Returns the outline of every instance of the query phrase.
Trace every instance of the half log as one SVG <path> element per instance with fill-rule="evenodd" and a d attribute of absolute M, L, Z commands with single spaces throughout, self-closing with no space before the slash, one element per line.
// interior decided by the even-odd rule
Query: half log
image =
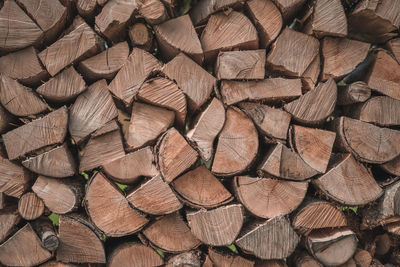
<path fill-rule="evenodd" d="M 120 245 L 113 250 L 109 255 L 108 266 L 111 267 L 129 266 L 130 264 L 134 264 L 138 266 L 161 266 L 164 262 L 160 255 L 158 255 L 156 251 L 151 248 L 141 244 L 132 242 L 128 242 Z"/>
<path fill-rule="evenodd" d="M 13 197 L 20 198 L 23 193 L 29 188 L 31 178 L 31 174 L 24 168 L 18 164 L 10 161 L 7 159 L 0 156 L 0 192 Z"/>

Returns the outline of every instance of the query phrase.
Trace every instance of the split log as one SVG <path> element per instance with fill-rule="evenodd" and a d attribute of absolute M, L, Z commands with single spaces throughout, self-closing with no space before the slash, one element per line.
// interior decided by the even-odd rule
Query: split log
<path fill-rule="evenodd" d="M 189 56 L 195 61 L 199 64 L 201 64 L 203 55 L 203 51 L 202 46 L 193 25 L 189 15 L 184 15 L 167 21 L 161 24 L 153 26 L 155 33 L 162 56 L 164 57 L 166 61 L 170 60 L 181 52 L 183 52 Z"/>
<path fill-rule="evenodd" d="M 393 39 L 389 41 L 388 40 L 387 46 L 388 48 L 395 57 L 400 64 L 400 38 L 395 38 L 397 39 Z"/>
<path fill-rule="evenodd" d="M 202 210 L 185 213 L 190 228 L 195 237 L 196 237 L 204 243 L 208 245 L 217 246 L 227 246 L 233 243 L 239 233 L 243 223 L 243 207 L 239 204 L 231 204 L 233 205 L 224 206 L 211 210 Z"/>
<path fill-rule="evenodd" d="M 77 216 L 77 214 L 73 214 L 69 215 L 61 215 L 59 218 L 59 239 L 60 243 L 56 253 L 56 259 L 65 263 L 74 262 L 101 263 L 106 263 L 106 257 L 103 244 L 94 231 L 91 225 L 86 221 Z"/>
<path fill-rule="evenodd" d="M 127 42 L 122 42 L 114 45 L 110 48 L 92 57 L 80 62 L 78 69 L 85 77 L 87 79 L 91 80 L 106 79 L 111 80 L 121 68 L 127 59 L 129 54 L 129 47 Z"/>
<path fill-rule="evenodd" d="M 227 109 L 226 116 L 226 120 L 224 126 L 219 135 L 215 156 L 212 167 L 212 172 L 217 175 L 224 176 L 230 176 L 238 174 L 248 169 L 257 156 L 259 143 L 257 131 L 252 121 L 239 109 L 235 107 L 231 107 Z"/>
<path fill-rule="evenodd" d="M 165 251 L 173 253 L 177 253 L 193 249 L 199 246 L 201 243 L 191 232 L 189 228 L 178 213 L 172 213 L 174 214 L 167 215 L 156 221 L 145 229 L 144 228 L 143 233 L 150 242 L 157 247 Z"/>
<path fill-rule="evenodd" d="M 229 203 L 233 198 L 231 194 L 215 176 L 203 165 L 201 165 L 195 169 L 184 174 L 176 179 L 171 183 L 173 187 L 182 199 L 185 204 L 195 208 L 214 208 Z"/>
<path fill-rule="evenodd" d="M 250 16 L 253 22 L 257 29 L 259 35 L 260 41 L 260 48 L 266 48 L 276 39 L 280 32 L 282 28 L 283 24 L 282 16 L 279 10 L 275 4 L 270 0 L 251 0 L 246 2 L 246 6 Z"/>
<path fill-rule="evenodd" d="M 167 183 L 163 181 L 161 176 L 157 175 L 149 180 L 142 184 L 132 192 L 127 195 L 127 200 L 136 208 L 146 213 L 154 215 L 160 215 L 169 214 L 175 212 L 183 207 L 182 203 L 178 200 L 175 194 Z"/>
<path fill-rule="evenodd" d="M 288 214 L 295 210 L 300 205 L 304 198 L 308 187 L 308 182 L 297 182 L 277 180 L 269 178 L 256 178 L 244 176 L 238 176 L 240 177 L 235 177 L 234 186 L 235 193 L 240 202 L 253 214 L 259 217 L 266 219 Z"/>
<path fill-rule="evenodd" d="M 390 161 L 380 165 L 380 167 L 386 171 L 387 172 L 394 175 L 399 176 L 400 176 L 400 156 L 397 157 Z"/>
<path fill-rule="evenodd" d="M 0 231 L 0 242 L 3 243 L 6 239 L 8 237 L 16 230 L 17 230 L 17 227 L 16 227 L 21 220 L 21 218 L 18 211 L 17 206 L 11 205 L 4 209 L 0 210 L 0 226 L 1 224 Z"/>
<path fill-rule="evenodd" d="M 212 92 L 216 83 L 216 79 L 210 74 L 183 53 L 179 53 L 176 57 L 166 64 L 162 70 L 162 72 L 172 80 L 176 82 L 179 87 L 188 98 L 188 103 L 189 107 L 193 110 L 197 110 L 209 99 Z"/>
<path fill-rule="evenodd" d="M 154 48 L 153 35 L 151 31 L 146 25 L 146 24 L 138 22 L 138 23 L 133 24 L 128 33 L 131 44 L 133 47 L 137 47 L 142 49 L 146 51 L 150 51 Z"/>
<path fill-rule="evenodd" d="M 363 165 L 359 163 L 349 154 L 342 154 L 344 155 L 339 155 L 334 158 L 334 163 L 330 169 L 325 174 L 313 181 L 313 184 L 330 198 L 345 205 L 364 205 L 377 199 L 381 196 L 383 192 L 373 177 Z"/>
<path fill-rule="evenodd" d="M 298 181 L 302 181 L 312 177 L 318 173 L 318 172 L 306 163 L 299 155 L 299 154 L 286 147 L 286 146 L 280 143 L 278 143 L 271 147 L 267 152 L 264 157 L 264 159 L 258 168 L 258 172 L 260 176 L 264 176 L 265 174 L 270 175 L 281 178 L 286 179 Z"/>
<path fill-rule="evenodd" d="M 325 266 L 337 266 L 345 263 L 352 257 L 356 250 L 357 246 L 357 238 L 354 232 L 350 230 L 344 229 L 337 229 L 325 230 L 318 232 L 314 232 L 306 238 L 306 246 L 308 251 L 320 262 Z"/>
<path fill-rule="evenodd" d="M 215 59 L 219 51 L 223 51 L 236 49 L 245 50 L 251 50 L 258 49 L 259 45 L 259 41 L 257 31 L 252 22 L 243 14 L 235 11 L 231 11 L 226 14 L 224 12 L 220 12 L 211 16 L 205 28 L 202 33 L 200 40 L 204 51 L 204 56 L 206 61 L 211 61 Z"/>
<path fill-rule="evenodd" d="M 310 91 L 303 95 L 299 98 L 289 103 L 284 105 L 284 109 L 292 115 L 293 119 L 301 123 L 308 124 L 318 124 L 324 122 L 327 117 L 333 112 L 336 104 L 337 94 L 337 88 L 336 84 L 333 79 L 330 79 L 324 83 L 320 82 L 315 89 Z"/>
<path fill-rule="evenodd" d="M 216 75 L 219 80 L 227 80 L 244 79 L 248 80 L 255 79 L 264 79 L 265 75 L 265 68 L 266 50 L 258 50 L 236 51 L 230 51 L 220 52 L 218 55 L 215 68 Z"/>
<path fill-rule="evenodd" d="M 41 242 L 29 223 L 28 223 L 6 241 L 0 245 L 0 263 L 9 266 L 34 266 L 40 264 L 49 260 L 52 256 L 50 252 L 41 246 Z"/>
<path fill-rule="evenodd" d="M 322 80 L 327 80 L 330 78 L 337 80 L 339 80 L 348 74 L 356 69 L 358 65 L 364 61 L 367 56 L 369 49 L 371 45 L 367 43 L 362 42 L 345 38 L 339 38 L 325 37 L 322 41 L 322 51 L 323 59 Z M 340 6 L 341 5 L 339 0 L 338 1 Z"/>
<path fill-rule="evenodd" d="M 190 16 L 192 20 L 194 25 L 196 25 L 205 24 L 211 15 L 219 11 L 230 8 L 239 6 L 242 4 L 241 1 L 237 0 L 221 0 L 223 1 L 217 0 L 204 0 L 206 1 L 201 1 L 197 2 L 195 6 L 190 10 Z"/>
<path fill-rule="evenodd" d="M 340 105 L 349 105 L 361 102 L 365 102 L 366 101 L 370 98 L 371 94 L 371 90 L 365 82 L 361 81 L 358 81 L 347 85 L 343 87 L 339 86 L 338 89 L 338 93 L 337 104 Z"/>
<path fill-rule="evenodd" d="M 368 251 L 360 249 L 357 249 L 353 257 L 354 261 L 356 262 L 357 266 L 364 267 L 368 267 L 371 265 L 372 261 L 372 257 L 370 253 Z"/>
<path fill-rule="evenodd" d="M 316 84 L 318 83 L 321 70 L 321 60 L 320 55 L 317 55 L 305 71 L 302 76 L 302 84 L 304 88 L 304 90 L 308 91 L 314 89 Z"/>
<path fill-rule="evenodd" d="M 55 75 L 64 68 L 69 65 L 94 55 L 101 51 L 104 46 L 104 42 L 80 17 L 76 17 L 75 20 L 76 26 L 73 30 L 39 53 L 39 57 L 51 76 Z M 62 53 L 59 51 L 65 51 Z"/>
<path fill-rule="evenodd" d="M 103 169 L 106 174 L 111 178 L 116 181 L 123 184 L 131 184 L 136 182 L 140 177 L 144 176 L 149 177 L 153 177 L 159 173 L 155 164 L 155 158 L 151 147 L 149 146 L 126 155 L 113 161 L 107 163 L 103 165 Z"/>
<path fill-rule="evenodd" d="M 109 86 L 109 90 L 119 99 L 123 101 L 125 105 L 129 105 L 133 99 L 136 95 L 139 89 L 150 74 L 161 68 L 161 64 L 154 56 L 147 52 L 141 49 L 137 48 L 133 48 L 132 52 L 113 80 L 111 82 Z"/>
<path fill-rule="evenodd" d="M 201 262 L 202 264 L 202 253 L 198 250 L 192 250 L 190 251 L 184 252 L 169 258 L 166 264 L 166 267 L 183 266 L 196 266 L 209 267 L 206 262 L 206 259 L 203 264 L 202 266 Z"/>
<path fill-rule="evenodd" d="M 163 108 L 141 103 L 135 101 L 132 106 L 132 112 L 127 133 L 125 135 L 125 139 L 127 147 L 127 150 L 134 150 L 148 144 L 156 139 L 163 133 L 173 124 L 175 117 L 175 113 L 172 111 Z"/>
<path fill-rule="evenodd" d="M 20 198 L 23 193 L 29 188 L 31 178 L 31 174 L 25 169 L 20 165 L 10 161 L 7 159 L 0 156 L 0 192 L 13 197 Z"/>
<path fill-rule="evenodd" d="M 307 0 L 273 0 L 280 10 L 284 19 L 286 22 L 290 22 L 293 18 L 300 10 L 304 5 L 306 1 Z"/>
<path fill-rule="evenodd" d="M 14 0 L 9 0 L 11 1 L 6 1 L 0 11 L 0 51 L 8 52 L 13 51 L 19 50 L 32 45 L 37 45 L 42 37 L 43 36 L 43 32 L 40 28 L 17 4 Z"/>
<path fill-rule="evenodd" d="M 213 249 L 209 248 L 208 252 L 209 258 L 212 261 L 211 266 L 220 266 L 241 267 L 252 267 L 254 266 L 254 262 L 250 260 L 244 258 L 238 255 L 234 255 L 223 253 L 221 253 Z"/>
<path fill-rule="evenodd" d="M 6 207 L 7 203 L 6 197 L 4 193 L 2 192 L 0 192 L 0 210 L 4 209 Z"/>
<path fill-rule="evenodd" d="M 196 162 L 198 155 L 196 151 L 188 144 L 184 138 L 175 128 L 171 128 L 162 136 L 160 138 L 157 145 L 158 158 L 157 161 L 158 166 L 164 180 L 168 183 L 172 182 L 176 177 L 186 170 Z"/>
<path fill-rule="evenodd" d="M 285 261 L 286 260 L 261 260 L 256 262 L 255 267 L 288 267 L 288 266 Z"/>
<path fill-rule="evenodd" d="M 310 256 L 307 252 L 302 252 L 301 254 L 297 255 L 295 255 L 295 258 L 294 263 L 296 267 L 323 267 L 323 265 L 317 261 L 314 257 Z"/>
<path fill-rule="evenodd" d="M 97 1 L 95 0 L 76 0 L 76 8 L 78 12 L 79 15 L 83 17 L 88 19 L 88 20 L 92 21 L 96 12 L 97 5 Z"/>
<path fill-rule="evenodd" d="M 76 143 L 82 142 L 85 139 L 93 132 L 97 130 L 113 119 L 118 115 L 116 108 L 111 95 L 107 89 L 107 84 L 105 80 L 100 80 L 92 85 L 76 99 L 70 109 L 69 122 L 69 132 Z"/>
<path fill-rule="evenodd" d="M 186 136 L 194 145 L 197 150 L 198 150 L 201 157 L 204 161 L 208 161 L 212 158 L 214 150 L 214 141 L 217 136 L 223 128 L 225 121 L 225 110 L 223 105 L 217 98 L 213 98 L 211 102 L 203 112 L 199 115 L 193 128 L 187 132 Z"/>
<path fill-rule="evenodd" d="M 298 236 L 291 226 L 289 221 L 284 217 L 276 217 L 268 220 L 264 223 L 249 227 L 249 229 L 245 229 L 239 238 L 235 242 L 244 252 L 249 253 L 261 259 L 283 259 L 292 254 L 300 240 Z"/>
<path fill-rule="evenodd" d="M 53 225 L 50 219 L 45 217 L 42 217 L 32 222 L 32 225 L 39 238 L 40 238 L 42 247 L 43 247 L 50 251 L 54 251 L 58 248 L 59 242 L 58 237 L 56 233 Z"/>
<path fill-rule="evenodd" d="M 65 263 L 58 261 L 49 261 L 45 263 L 39 266 L 42 267 L 78 267 L 78 265 L 71 264 L 67 263 Z"/>
<path fill-rule="evenodd" d="M 0 100 L 2 105 L 12 114 L 18 116 L 26 116 L 33 115 L 47 111 L 49 108 L 49 106 L 41 100 L 39 96 L 33 92 L 33 90 L 20 84 L 18 81 L 8 77 L 3 74 L 0 74 Z"/>
<path fill-rule="evenodd" d="M 398 221 L 395 222 L 386 224 L 384 227 L 385 230 L 389 233 L 394 236 L 400 236 L 400 222 Z M 399 219 L 397 218 L 396 218 L 397 220 Z M 388 241 L 390 242 L 390 240 Z M 390 243 L 389 244 L 390 247 Z"/>
<path fill-rule="evenodd" d="M 20 216 L 26 220 L 34 220 L 40 217 L 44 212 L 44 204 L 42 200 L 34 193 L 33 192 L 29 192 L 21 196 L 18 202 L 18 209 Z"/>
<path fill-rule="evenodd" d="M 169 19 L 169 17 L 166 8 L 163 3 L 159 0 L 144 0 L 141 5 L 139 9 L 139 13 L 145 20 L 148 24 L 153 25 L 159 24 Z"/>
<path fill-rule="evenodd" d="M 65 214 L 73 211 L 79 208 L 84 194 L 84 184 L 76 177 L 64 179 L 56 179 L 48 177 L 43 176 L 39 176 L 32 187 L 32 191 L 36 193 L 38 197 L 42 199 L 46 207 L 51 211 L 57 214 Z"/>
<path fill-rule="evenodd" d="M 311 26 L 314 34 L 319 38 L 326 36 L 334 36 L 343 37 L 347 35 L 347 23 L 345 11 L 340 0 L 316 0 L 313 9 L 312 24 Z"/>
<path fill-rule="evenodd" d="M 163 260 L 159 254 L 151 248 L 141 244 L 132 242 L 128 242 L 120 245 L 112 251 L 109 257 L 108 264 L 109 267 L 115 267 L 135 265 L 140 266 L 160 266 L 164 264 Z"/>
<path fill-rule="evenodd" d="M 15 121 L 15 117 L 13 116 L 8 112 L 0 105 L 0 134 L 2 134 L 6 132 L 12 127 L 12 123 Z"/>

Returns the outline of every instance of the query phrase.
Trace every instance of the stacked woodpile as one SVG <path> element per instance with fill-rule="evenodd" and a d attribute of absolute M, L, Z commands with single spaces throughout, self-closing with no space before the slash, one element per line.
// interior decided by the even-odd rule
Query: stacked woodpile
<path fill-rule="evenodd" d="M 0 11 L 0 259 L 1 266 L 204 266 L 400 266 L 400 0 L 191 0 L 3 0 Z"/>

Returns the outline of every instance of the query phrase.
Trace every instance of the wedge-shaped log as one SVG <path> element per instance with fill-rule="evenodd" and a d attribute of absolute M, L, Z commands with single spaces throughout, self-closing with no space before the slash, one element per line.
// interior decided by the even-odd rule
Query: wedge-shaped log
<path fill-rule="evenodd" d="M 190 10 L 190 15 L 194 25 L 198 26 L 197 25 L 206 23 L 210 16 L 215 13 L 222 10 L 232 7 L 240 6 L 242 4 L 240 0 L 205 0 L 203 1 L 197 2 L 195 6 Z"/>
<path fill-rule="evenodd" d="M 215 265 L 220 266 L 241 267 L 253 267 L 255 263 L 252 261 L 242 257 L 236 254 L 228 254 L 221 252 L 215 250 L 209 247 L 208 252 L 210 264 L 209 266 L 213 266 Z"/>
<path fill-rule="evenodd" d="M 139 266 L 161 266 L 164 262 L 160 255 L 156 251 L 149 247 L 138 243 L 131 242 L 127 242 L 120 245 L 113 250 L 110 255 L 108 262 L 108 266 L 113 267 L 128 266 L 133 263 Z"/>
<path fill-rule="evenodd" d="M 391 40 L 390 39 L 387 44 L 388 49 L 390 50 L 400 64 L 400 38 L 396 38 Z"/>
<path fill-rule="evenodd" d="M 0 242 L 3 243 L 6 239 L 8 237 L 16 230 L 16 225 L 21 221 L 21 217 L 20 216 L 16 205 L 9 205 L 9 206 L 1 210 L 0 211 L 0 223 L 2 227 L 0 229 Z"/>
<path fill-rule="evenodd" d="M 273 0 L 276 5 L 277 5 L 281 12 L 283 17 L 286 22 L 291 22 L 291 20 L 296 14 L 303 6 L 306 1 L 307 0 Z"/>
<path fill-rule="evenodd" d="M 78 12 L 79 15 L 91 21 L 94 19 L 94 16 L 98 7 L 97 2 L 96 0 L 77 0 L 76 3 L 76 8 Z"/>
<path fill-rule="evenodd" d="M 300 253 L 297 253 L 294 257 L 294 263 L 296 267 L 307 267 L 311 266 L 316 267 L 322 267 L 324 266 L 320 263 L 313 257 L 306 252 L 304 251 Z"/>
<path fill-rule="evenodd" d="M 330 36 L 336 36 L 343 37 L 347 35 L 347 21 L 345 11 L 340 0 L 316 0 L 313 6 L 313 13 L 311 25 L 313 32 L 317 37 Z"/>
<path fill-rule="evenodd" d="M 356 82 L 349 84 L 345 86 L 339 86 L 338 89 L 338 93 L 337 104 L 340 105 L 348 105 L 356 103 L 363 102 L 367 101 L 371 96 L 371 90 L 365 82 L 361 81 L 356 81 Z"/>
<path fill-rule="evenodd" d="M 380 165 L 382 169 L 386 170 L 385 171 L 397 176 L 400 176 L 400 156 L 397 156 L 397 157 L 390 161 Z"/>
<path fill-rule="evenodd" d="M 33 192 L 29 192 L 21 196 L 18 202 L 18 209 L 19 213 L 23 219 L 28 220 L 34 220 L 40 217 L 44 212 L 44 207 L 45 209 L 44 202 Z"/>
<path fill-rule="evenodd" d="M 31 179 L 31 174 L 24 168 L 18 164 L 10 161 L 6 158 L 0 157 L 0 192 L 13 197 L 20 198 L 23 193 L 29 188 L 29 184 Z"/>
<path fill-rule="evenodd" d="M 8 112 L 1 106 L 0 107 L 0 134 L 2 134 L 8 131 L 11 127 L 16 118 L 13 116 Z"/>

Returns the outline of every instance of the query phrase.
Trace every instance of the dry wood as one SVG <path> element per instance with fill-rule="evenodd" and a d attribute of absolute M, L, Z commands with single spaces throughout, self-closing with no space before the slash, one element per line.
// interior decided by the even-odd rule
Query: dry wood
<path fill-rule="evenodd" d="M 248 80 L 253 79 L 264 79 L 265 75 L 265 68 L 266 50 L 258 50 L 236 51 L 230 51 L 220 52 L 218 55 L 215 68 L 216 75 L 218 79 L 231 80 L 240 79 L 244 79 Z"/>
<path fill-rule="evenodd" d="M 127 133 L 125 135 L 125 139 L 128 150 L 134 150 L 143 146 L 155 140 L 163 133 L 173 124 L 175 117 L 175 113 L 172 111 L 163 108 L 141 103 L 135 101 L 132 106 L 132 113 L 129 124 Z"/>
<path fill-rule="evenodd" d="M 365 102 L 366 101 L 370 98 L 371 94 L 371 90 L 365 82 L 361 81 L 357 81 L 355 82 L 347 85 L 343 87 L 339 86 L 338 89 L 338 93 L 337 104 L 340 105 L 349 105 L 361 102 Z"/>
<path fill-rule="evenodd" d="M 237 197 L 242 204 L 253 214 L 259 217 L 266 219 L 288 214 L 296 209 L 300 205 L 304 198 L 308 187 L 308 182 L 297 182 L 277 180 L 269 178 L 256 178 L 245 176 L 235 177 L 234 184 L 234 189 Z"/>
<path fill-rule="evenodd" d="M 128 242 L 120 245 L 112 251 L 109 257 L 108 264 L 109 267 L 132 266 L 161 266 L 164 262 L 160 255 L 155 251 L 151 248 L 141 244 L 132 242 Z"/>
<path fill-rule="evenodd" d="M 222 100 L 225 104 L 230 105 L 246 100 L 255 101 L 276 102 L 281 100 L 285 101 L 294 99 L 302 95 L 301 88 L 301 79 L 270 78 L 269 78 L 261 81 L 222 81 L 221 86 L 221 92 Z"/>
<path fill-rule="evenodd" d="M 185 252 L 184 252 L 174 256 L 168 259 L 166 266 L 166 267 L 183 266 L 197 266 L 208 267 L 205 263 L 201 264 L 202 260 L 202 253 L 198 250 L 193 250 Z"/>
<path fill-rule="evenodd" d="M 26 220 L 34 220 L 40 217 L 44 212 L 44 204 L 42 200 L 34 193 L 33 192 L 29 192 L 21 196 L 18 202 L 18 209 L 20 216 Z"/>
<path fill-rule="evenodd" d="M 319 80 L 319 76 L 321 71 L 321 60 L 320 55 L 317 55 L 308 67 L 303 74 L 302 81 L 303 86 L 306 91 L 314 89 Z"/>
<path fill-rule="evenodd" d="M 16 205 L 9 205 L 9 206 L 1 210 L 0 211 L 0 226 L 1 224 L 0 231 L 0 242 L 3 243 L 9 235 L 10 235 L 17 229 L 16 225 L 21 221 L 21 217 L 20 216 Z"/>
<path fill-rule="evenodd" d="M 252 267 L 254 266 L 254 262 L 250 260 L 244 258 L 238 255 L 234 254 L 233 255 L 229 254 L 221 253 L 213 249 L 209 248 L 208 253 L 211 264 L 210 266 L 219 266 L 228 267 L 226 266 L 235 267 Z"/>
<path fill-rule="evenodd" d="M 375 255 L 373 256 L 380 256 L 384 255 L 388 253 L 391 247 L 391 241 L 389 235 L 386 233 L 378 235 L 374 238 L 375 247 L 376 245 L 375 251 Z"/>
<path fill-rule="evenodd" d="M 152 25 L 159 24 L 169 19 L 169 17 L 166 8 L 163 3 L 159 0 L 144 0 L 141 5 L 139 9 L 139 14 L 145 19 L 148 24 Z"/>
<path fill-rule="evenodd" d="M 53 225 L 50 219 L 46 217 L 42 217 L 32 222 L 32 226 L 35 231 L 40 239 L 42 247 L 43 247 L 50 251 L 54 251 L 58 248 L 59 242 L 57 234 Z"/>
<path fill-rule="evenodd" d="M 0 105 L 0 134 L 2 134 L 8 131 L 12 126 L 15 120 L 15 117 L 13 116 L 5 109 Z"/>
<path fill-rule="evenodd" d="M 289 220 L 284 217 L 279 216 L 268 220 L 264 223 L 249 227 L 249 229 L 245 229 L 239 238 L 235 242 L 244 252 L 249 253 L 261 259 L 282 259 L 288 257 L 295 249 L 300 239 L 291 226 Z"/>
<path fill-rule="evenodd" d="M 352 155 L 348 154 L 340 155 L 334 158 L 334 164 L 324 175 L 313 181 L 313 184 L 330 198 L 345 205 L 364 205 L 375 200 L 381 196 L 383 192 L 373 177 L 364 166 L 356 161 Z"/>
<path fill-rule="evenodd" d="M 231 204 L 233 205 L 224 206 L 208 211 L 203 209 L 198 211 L 188 212 L 186 214 L 187 221 L 192 232 L 196 237 L 204 243 L 213 246 L 227 246 L 233 243 L 238 235 L 243 223 L 243 207 L 239 204 Z"/>
<path fill-rule="evenodd" d="M 391 223 L 385 225 L 384 228 L 385 230 L 393 236 L 400 236 L 400 222 L 398 221 Z M 388 252 L 384 253 L 382 254 L 387 254 Z M 390 243 L 389 244 L 389 249 L 390 247 Z M 390 240 L 388 241 L 390 242 Z"/>
<path fill-rule="evenodd" d="M 165 75 L 176 82 L 179 87 L 188 98 L 188 104 L 190 108 L 195 110 L 200 108 L 210 97 L 216 83 L 216 79 L 199 65 L 183 53 L 179 53 L 175 58 L 166 64 L 162 70 Z"/>
<path fill-rule="evenodd" d="M 87 20 L 92 20 L 96 12 L 97 5 L 97 1 L 95 0 L 76 0 L 76 7 L 79 15 L 83 17 L 89 19 Z"/>
<path fill-rule="evenodd" d="M 76 177 L 65 179 L 57 179 L 43 176 L 39 176 L 32 187 L 32 191 L 35 192 L 38 197 L 42 199 L 46 207 L 51 211 L 57 214 L 65 214 L 73 211 L 79 208 L 84 194 L 84 185 L 82 181 L 80 181 L 78 177 Z"/>
<path fill-rule="evenodd" d="M 203 165 L 201 165 L 195 169 L 184 174 L 176 179 L 171 183 L 173 187 L 186 204 L 192 207 L 197 208 L 213 208 L 230 202 L 233 198 L 231 194 L 215 176 Z"/>
<path fill-rule="evenodd" d="M 198 155 L 196 151 L 189 145 L 181 134 L 174 128 L 170 128 L 164 135 L 160 137 L 157 147 L 158 155 L 157 164 L 158 162 L 159 169 L 165 181 L 168 183 L 172 182 L 175 178 L 187 169 L 197 161 Z"/>
<path fill-rule="evenodd" d="M 330 36 L 336 36 L 343 37 L 347 35 L 347 23 L 345 11 L 342 5 L 340 0 L 316 0 L 313 8 L 312 25 L 311 25 L 313 32 L 317 37 Z"/>
<path fill-rule="evenodd" d="M 259 45 L 259 40 L 256 28 L 254 26 L 250 20 L 243 14 L 235 11 L 231 11 L 227 13 L 222 12 L 212 15 L 208 21 L 207 25 L 203 31 L 200 39 L 204 52 L 205 60 L 210 61 L 215 59 L 219 51 L 223 51 L 235 49 L 247 50 L 258 49 Z"/>
<path fill-rule="evenodd" d="M 168 61 L 170 60 L 181 52 L 183 52 L 189 56 L 199 64 L 202 62 L 203 54 L 202 44 L 201 44 L 193 25 L 189 15 L 184 15 L 167 21 L 161 24 L 154 26 L 155 33 L 162 56 Z"/>
<path fill-rule="evenodd" d="M 387 46 L 388 48 L 395 57 L 400 64 L 400 38 L 395 38 L 397 39 L 393 39 L 389 41 L 388 40 Z"/>
<path fill-rule="evenodd" d="M 153 49 L 154 44 L 153 39 L 154 41 L 153 35 L 150 28 L 147 27 L 146 24 L 138 22 L 138 23 L 133 24 L 131 28 L 129 30 L 129 38 L 132 46 L 140 48 L 146 51 L 149 51 Z"/>
<path fill-rule="evenodd" d="M 357 266 L 364 267 L 369 267 L 372 261 L 372 257 L 370 253 L 368 251 L 360 249 L 357 249 L 353 257 L 354 261 L 356 262 Z"/>
<path fill-rule="evenodd" d="M 178 210 L 183 207 L 182 203 L 178 200 L 175 194 L 167 183 L 163 181 L 162 177 L 159 175 L 157 175 L 145 182 L 133 191 L 127 195 L 127 200 L 136 208 L 146 213 L 154 215 L 158 215 L 169 214 Z"/>
<path fill-rule="evenodd" d="M 315 258 L 311 256 L 306 252 L 302 252 L 301 254 L 295 255 L 295 261 L 294 263 L 296 267 L 323 267 Z"/>
<path fill-rule="evenodd" d="M 282 15 L 284 19 L 286 22 L 290 22 L 297 13 L 303 6 L 305 4 L 306 0 L 273 0 L 274 2 L 278 7 L 282 13 Z"/>
<path fill-rule="evenodd" d="M 10 161 L 7 159 L 0 156 L 0 192 L 13 197 L 20 198 L 23 193 L 28 189 L 31 178 L 31 174 L 28 171 L 18 164 Z"/>
<path fill-rule="evenodd" d="M 255 265 L 257 267 L 288 267 L 288 266 L 285 261 L 286 260 L 260 260 L 262 261 L 257 261 Z"/>
<path fill-rule="evenodd" d="M 322 41 L 322 53 L 324 60 L 323 59 L 322 80 L 327 80 L 330 78 L 337 80 L 339 80 L 354 70 L 355 70 L 358 65 L 364 61 L 367 56 L 370 46 L 370 44 L 358 41 L 345 38 L 339 38 L 325 37 Z"/>
<path fill-rule="evenodd" d="M 190 11 L 190 15 L 194 25 L 198 26 L 197 25 L 206 23 L 210 16 L 215 13 L 222 10 L 230 8 L 239 6 L 242 4 L 240 0 L 203 0 L 205 1 L 200 1 L 196 3 L 196 4 Z"/>
<path fill-rule="evenodd" d="M 392 160 L 380 165 L 381 168 L 385 170 L 385 171 L 397 176 L 400 176 L 400 155 Z"/>
<path fill-rule="evenodd" d="M 168 252 L 175 253 L 186 251 L 195 248 L 202 243 L 192 234 L 190 229 L 183 220 L 179 214 L 173 213 L 174 214 L 167 215 L 156 221 L 145 229 L 143 233 L 149 241 L 157 247 L 163 250 Z"/>
<path fill-rule="evenodd" d="M 58 261 L 47 261 L 47 262 L 39 266 L 42 267 L 78 267 L 78 265 L 71 264 L 67 263 L 65 263 Z"/>
<path fill-rule="evenodd" d="M 0 192 L 0 210 L 4 209 L 7 205 L 7 202 L 5 194 L 2 192 Z"/>

